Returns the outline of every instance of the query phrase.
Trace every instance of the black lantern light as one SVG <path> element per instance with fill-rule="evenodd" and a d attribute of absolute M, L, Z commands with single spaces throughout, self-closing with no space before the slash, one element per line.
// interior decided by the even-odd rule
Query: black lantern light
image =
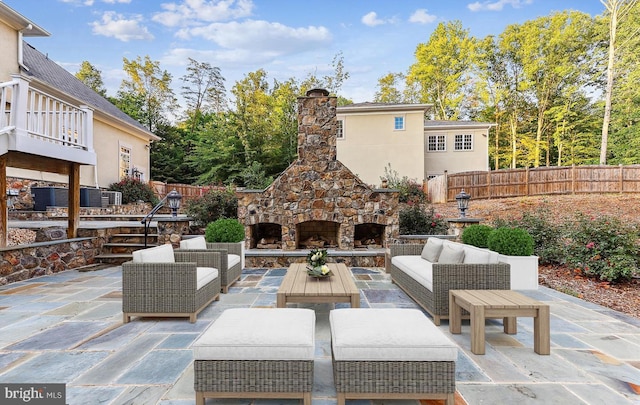
<path fill-rule="evenodd" d="M 460 218 L 464 218 L 466 217 L 466 213 L 464 212 L 468 209 L 469 201 L 471 197 L 471 196 L 462 189 L 460 193 L 455 196 L 460 214 Z"/>
<path fill-rule="evenodd" d="M 180 208 L 181 203 L 182 195 L 179 193 L 174 189 L 172 191 L 167 194 L 166 198 L 170 207 L 172 214 L 173 217 L 177 217 L 177 213 L 179 208 Z"/>

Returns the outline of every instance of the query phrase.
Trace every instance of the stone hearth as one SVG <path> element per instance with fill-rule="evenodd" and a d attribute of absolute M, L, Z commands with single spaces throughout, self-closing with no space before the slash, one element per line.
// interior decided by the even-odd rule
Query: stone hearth
<path fill-rule="evenodd" d="M 398 191 L 389 189 L 372 189 L 364 183 L 337 159 L 336 141 L 337 125 L 336 115 L 337 99 L 329 96 L 325 89 L 309 90 L 306 97 L 298 97 L 298 157 L 266 190 L 245 190 L 238 192 L 238 218 L 244 222 L 247 247 L 290 250 L 307 249 L 315 247 L 347 250 L 385 247 L 388 242 L 397 239 L 399 231 L 398 212 Z"/>

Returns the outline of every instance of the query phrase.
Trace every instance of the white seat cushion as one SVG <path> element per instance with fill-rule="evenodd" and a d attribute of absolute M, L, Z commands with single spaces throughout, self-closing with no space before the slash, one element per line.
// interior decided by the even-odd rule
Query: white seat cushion
<path fill-rule="evenodd" d="M 193 238 L 185 239 L 180 241 L 180 248 L 190 250 L 206 250 L 207 248 L 206 241 L 204 236 L 200 236 Z"/>
<path fill-rule="evenodd" d="M 424 259 L 420 256 L 414 255 L 408 255 L 404 256 L 394 256 L 392 259 L 392 264 L 400 270 L 409 276 L 429 290 L 432 291 L 433 281 L 433 272 L 432 263 Z"/>
<path fill-rule="evenodd" d="M 235 308 L 225 310 L 193 344 L 194 358 L 198 360 L 313 360 L 315 347 L 315 310 L 299 308 Z"/>
<path fill-rule="evenodd" d="M 209 267 L 197 267 L 197 283 L 196 288 L 199 289 L 201 288 L 218 277 L 218 269 Z"/>
<path fill-rule="evenodd" d="M 228 254 L 230 255 L 227 255 L 228 264 L 228 268 L 231 268 L 237 264 L 240 263 L 241 259 L 239 255 L 232 254 Z"/>
<path fill-rule="evenodd" d="M 171 263 L 175 262 L 173 248 L 171 244 L 165 244 L 150 248 L 138 250 L 132 253 L 132 262 L 137 263 Z"/>
<path fill-rule="evenodd" d="M 448 339 L 421 311 L 414 309 L 382 308 L 371 309 L 357 308 L 345 308 L 330 310 L 330 324 L 333 353 L 335 360 L 340 361 L 455 361 L 457 357 L 457 346 Z"/>

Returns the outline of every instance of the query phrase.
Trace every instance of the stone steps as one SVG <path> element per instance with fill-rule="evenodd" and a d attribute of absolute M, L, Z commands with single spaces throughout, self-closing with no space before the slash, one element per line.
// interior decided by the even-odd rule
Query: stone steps
<path fill-rule="evenodd" d="M 144 227 L 140 226 L 141 227 L 121 228 L 119 233 L 111 235 L 108 242 L 103 244 L 102 249 L 100 254 L 95 256 L 96 260 L 102 263 L 117 264 L 121 264 L 132 259 L 132 252 L 150 247 L 157 246 L 158 236 L 157 229 L 151 227 L 150 232 L 147 236 L 146 247 L 145 243 Z"/>

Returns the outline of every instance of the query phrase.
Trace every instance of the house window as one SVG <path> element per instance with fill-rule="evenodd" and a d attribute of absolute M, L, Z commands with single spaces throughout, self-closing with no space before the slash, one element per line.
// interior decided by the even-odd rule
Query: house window
<path fill-rule="evenodd" d="M 119 156 L 119 176 L 120 180 L 129 177 L 131 173 L 131 148 L 126 146 L 120 145 Z"/>
<path fill-rule="evenodd" d="M 403 130 L 405 129 L 404 116 L 395 116 L 394 119 L 394 130 Z"/>
<path fill-rule="evenodd" d="M 455 135 L 454 150 L 458 151 L 467 150 L 473 150 L 472 146 L 473 144 L 472 139 L 472 135 L 470 134 L 466 134 L 464 135 Z"/>
<path fill-rule="evenodd" d="M 445 135 L 429 135 L 428 140 L 428 151 L 446 151 L 446 148 Z"/>
<path fill-rule="evenodd" d="M 344 124 L 343 120 L 337 120 L 337 131 L 336 135 L 337 139 L 344 139 Z"/>

